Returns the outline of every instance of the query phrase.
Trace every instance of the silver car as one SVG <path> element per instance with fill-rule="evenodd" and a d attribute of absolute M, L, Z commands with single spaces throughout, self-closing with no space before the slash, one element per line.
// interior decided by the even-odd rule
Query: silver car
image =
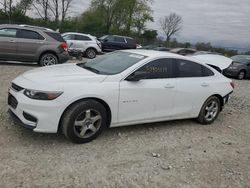
<path fill-rule="evenodd" d="M 70 55 L 72 53 L 79 52 L 81 55 L 91 59 L 95 58 L 98 53 L 99 55 L 102 51 L 101 47 L 101 43 L 97 40 L 97 38 L 91 35 L 87 34 L 71 32 L 67 33 L 62 34 L 62 36 L 67 43 L 69 47 L 69 51 Z"/>
<path fill-rule="evenodd" d="M 49 29 L 40 27 L 25 25 L 0 25 L 0 60 L 14 61 L 29 62 L 38 62 L 39 65 L 44 66 L 53 65 L 65 62 L 69 59 L 68 48 L 67 44 L 64 40 L 59 33 Z"/>

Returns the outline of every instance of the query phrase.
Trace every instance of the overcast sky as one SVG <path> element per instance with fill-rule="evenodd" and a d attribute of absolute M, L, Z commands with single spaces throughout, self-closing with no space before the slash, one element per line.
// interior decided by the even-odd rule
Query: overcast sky
<path fill-rule="evenodd" d="M 154 0 L 152 6 L 155 23 L 148 23 L 148 27 L 152 29 L 157 29 L 159 34 L 162 35 L 162 31 L 161 33 L 158 22 L 160 17 L 166 16 L 172 12 L 179 14 L 183 19 L 183 29 L 177 37 L 178 40 L 183 41 L 188 41 L 195 42 L 200 41 L 211 42 L 216 45 L 227 46 L 235 46 L 245 48 L 250 48 L 250 0 Z M 80 13 L 89 8 L 90 0 L 75 0 L 73 11 L 76 13 Z"/>

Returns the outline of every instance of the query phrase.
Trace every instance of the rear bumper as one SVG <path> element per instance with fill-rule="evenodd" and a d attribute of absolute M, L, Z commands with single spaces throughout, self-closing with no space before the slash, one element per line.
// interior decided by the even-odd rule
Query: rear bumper
<path fill-rule="evenodd" d="M 59 54 L 58 53 L 58 57 L 59 63 L 63 63 L 69 60 L 70 57 L 68 52 L 65 51 L 63 52 Z"/>
<path fill-rule="evenodd" d="M 231 92 L 224 96 L 223 99 L 223 106 L 228 103 L 229 99 L 230 99 L 230 95 L 234 92 L 232 90 Z"/>

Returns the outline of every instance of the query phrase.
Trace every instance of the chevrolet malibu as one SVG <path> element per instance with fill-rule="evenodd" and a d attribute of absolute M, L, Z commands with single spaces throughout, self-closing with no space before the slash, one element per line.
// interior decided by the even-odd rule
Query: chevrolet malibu
<path fill-rule="evenodd" d="M 40 68 L 26 72 L 14 79 L 9 90 L 8 101 L 10 112 L 13 118 L 26 128 L 29 128 L 36 132 L 49 133 L 55 133 L 61 130 L 67 138 L 76 143 L 83 143 L 91 141 L 97 137 L 105 128 L 163 121 L 180 119 L 193 118 L 197 119 L 201 124 L 210 124 L 215 120 L 232 93 L 234 85 L 230 80 L 209 66 L 190 57 L 186 57 L 171 53 L 143 50 L 128 50 L 124 51 L 117 51 L 83 63 L 58 65 Z"/>

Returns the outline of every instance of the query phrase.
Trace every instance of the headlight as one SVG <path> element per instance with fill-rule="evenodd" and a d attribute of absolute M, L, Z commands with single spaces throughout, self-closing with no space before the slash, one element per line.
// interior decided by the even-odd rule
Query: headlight
<path fill-rule="evenodd" d="M 41 100 L 53 100 L 60 96 L 63 92 L 49 92 L 33 90 L 25 89 L 24 91 L 24 95 L 32 99 Z"/>

